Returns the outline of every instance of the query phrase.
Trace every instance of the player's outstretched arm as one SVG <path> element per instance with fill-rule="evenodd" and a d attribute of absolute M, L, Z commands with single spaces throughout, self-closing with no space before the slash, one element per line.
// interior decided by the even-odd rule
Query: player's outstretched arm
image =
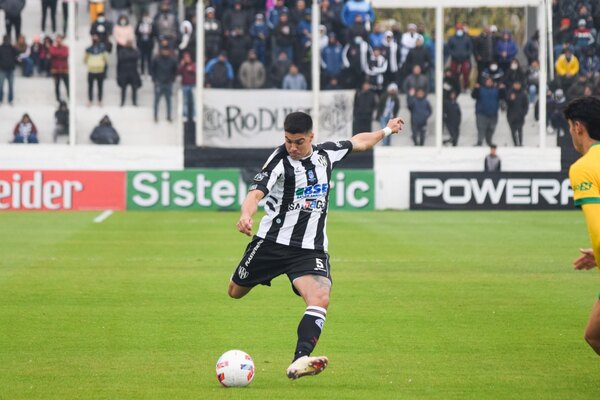
<path fill-rule="evenodd" d="M 260 190 L 251 190 L 247 195 L 242 205 L 240 218 L 236 226 L 239 232 L 243 233 L 249 236 L 252 236 L 253 215 L 257 212 L 259 201 L 266 195 Z"/>
<path fill-rule="evenodd" d="M 399 117 L 390 120 L 385 128 L 372 132 L 368 132 L 360 133 L 352 137 L 351 141 L 353 145 L 353 152 L 365 151 L 373 147 L 386 136 L 389 134 L 394 134 L 399 133 L 402 129 L 405 121 Z"/>

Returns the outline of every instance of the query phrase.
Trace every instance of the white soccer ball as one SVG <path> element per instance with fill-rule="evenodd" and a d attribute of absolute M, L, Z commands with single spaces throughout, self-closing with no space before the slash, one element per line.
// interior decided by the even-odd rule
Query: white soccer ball
<path fill-rule="evenodd" d="M 216 374 L 217 378 L 222 385 L 226 387 L 243 387 L 249 385 L 254 376 L 255 368 L 252 358 L 246 353 L 240 350 L 230 350 L 221 355 L 216 364 Z"/>

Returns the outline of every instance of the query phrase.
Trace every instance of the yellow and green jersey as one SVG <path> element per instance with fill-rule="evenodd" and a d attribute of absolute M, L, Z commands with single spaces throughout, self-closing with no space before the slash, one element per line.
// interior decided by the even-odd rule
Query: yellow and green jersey
<path fill-rule="evenodd" d="M 571 184 L 573 191 L 574 202 L 577 207 L 587 204 L 600 204 L 600 142 L 597 142 L 591 146 L 587 153 L 583 156 L 570 167 L 569 175 Z M 592 222 L 600 224 L 600 220 Z"/>

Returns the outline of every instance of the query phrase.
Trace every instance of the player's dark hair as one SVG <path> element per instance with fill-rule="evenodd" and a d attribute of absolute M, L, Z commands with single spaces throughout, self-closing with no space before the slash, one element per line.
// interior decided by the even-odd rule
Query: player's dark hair
<path fill-rule="evenodd" d="M 592 139 L 600 141 L 600 99 L 592 96 L 588 96 L 584 97 L 580 97 L 573 100 L 568 104 L 563 112 L 566 119 L 574 122 L 577 121 L 584 125 L 589 135 Z"/>
<path fill-rule="evenodd" d="M 292 112 L 286 116 L 284 123 L 284 131 L 292 134 L 299 133 L 308 133 L 312 130 L 313 124 L 312 118 L 307 113 L 301 112 Z"/>

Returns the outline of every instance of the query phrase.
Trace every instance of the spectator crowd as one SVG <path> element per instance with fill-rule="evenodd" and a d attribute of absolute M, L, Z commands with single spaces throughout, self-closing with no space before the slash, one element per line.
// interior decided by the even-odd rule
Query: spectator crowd
<path fill-rule="evenodd" d="M 401 109 L 400 93 L 406 96 L 406 107 L 411 113 L 412 138 L 415 145 L 424 145 L 427 135 L 427 125 L 433 109 L 426 96 L 434 91 L 435 41 L 428 26 L 408 22 L 404 30 L 399 23 L 378 21 L 370 2 L 363 0 L 267 0 L 210 0 L 204 10 L 204 83 L 209 88 L 278 88 L 286 90 L 306 90 L 311 88 L 312 7 L 320 7 L 319 41 L 322 90 L 355 89 L 353 133 L 370 130 L 373 119 L 383 125 Z M 194 117 L 193 89 L 196 83 L 196 23 L 195 6 L 185 10 L 185 19 L 180 22 L 174 0 L 162 0 L 155 8 L 153 2 L 144 0 L 94 0 L 89 5 L 89 45 L 82 58 L 87 67 L 88 106 L 102 105 L 104 81 L 110 68 L 115 68 L 117 81 L 121 89 L 121 106 L 126 105 L 128 87 L 133 107 L 137 105 L 137 92 L 148 74 L 154 86 L 154 118 L 158 122 L 160 101 L 165 98 L 167 120 L 172 121 L 173 84 L 179 74 L 184 101 L 183 118 Z M 477 145 L 492 145 L 499 116 L 505 114 L 515 146 L 522 146 L 525 117 L 531 111 L 538 117 L 539 35 L 537 31 L 521 46 L 508 29 L 498 29 L 495 25 L 476 27 L 459 23 L 450 29 L 444 47 L 443 116 L 447 134 L 444 144 L 455 146 L 459 144 L 462 118 L 459 96 L 469 96 L 475 104 Z M 545 97 L 550 128 L 558 132 L 559 142 L 568 130 L 562 112 L 568 100 L 578 96 L 600 94 L 600 46 L 600 3 L 587 0 L 553 0 L 553 48 L 555 80 L 548 82 Z M 8 103 L 14 100 L 14 72 L 19 68 L 25 77 L 36 74 L 53 78 L 56 102 L 64 101 L 69 94 L 69 49 L 63 42 L 67 18 L 67 0 L 63 0 L 63 33 L 57 33 L 56 0 L 43 0 L 41 29 L 45 34 L 26 39 L 21 33 L 21 16 L 25 0 L 2 0 L 7 29 L 0 50 L 0 103 L 4 97 L 4 81 L 8 82 Z"/>

